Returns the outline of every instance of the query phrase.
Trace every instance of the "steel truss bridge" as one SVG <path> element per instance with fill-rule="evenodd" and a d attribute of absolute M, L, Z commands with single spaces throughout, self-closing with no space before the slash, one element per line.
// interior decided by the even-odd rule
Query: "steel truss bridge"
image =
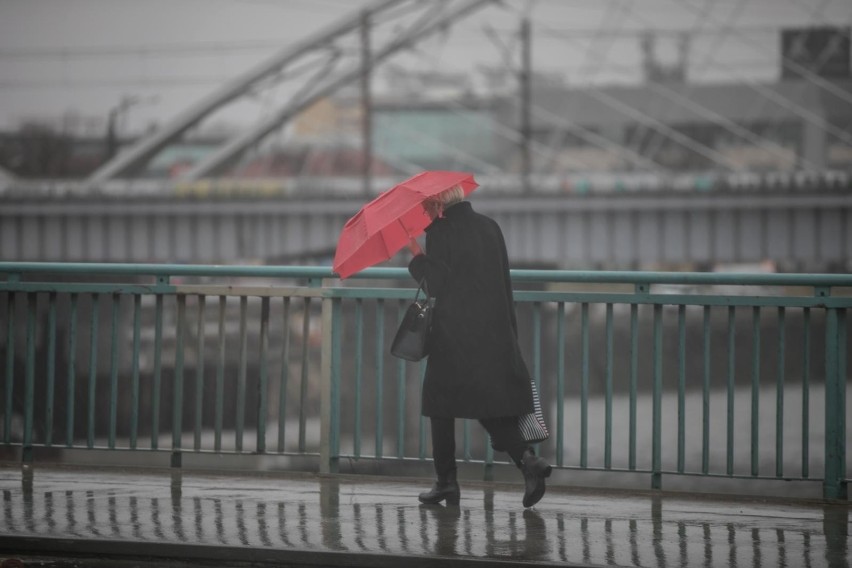
<path fill-rule="evenodd" d="M 787 270 L 848 270 L 852 257 L 852 194 L 844 191 L 804 192 L 688 193 L 549 195 L 492 194 L 485 186 L 471 197 L 476 209 L 495 218 L 503 227 L 512 261 L 518 265 L 575 268 L 707 267 L 720 264 L 773 262 Z M 132 197 L 88 194 L 59 197 L 7 197 L 0 201 L 0 258 L 11 261 L 234 263 L 252 261 L 265 263 L 330 262 L 342 224 L 366 201 L 362 196 L 299 197 L 257 193 L 250 195 L 144 195 Z"/>

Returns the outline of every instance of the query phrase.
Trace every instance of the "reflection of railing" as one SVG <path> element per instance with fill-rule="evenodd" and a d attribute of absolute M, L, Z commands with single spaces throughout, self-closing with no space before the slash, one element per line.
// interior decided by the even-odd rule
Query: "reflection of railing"
<path fill-rule="evenodd" d="M 377 281 L 408 281 L 403 269 L 369 269 L 341 286 L 328 268 L 0 263 L 0 310 L 4 360 L 2 444 L 23 448 L 24 460 L 37 448 L 169 450 L 176 465 L 184 453 L 228 453 L 318 457 L 321 471 L 338 471 L 342 464 L 364 459 L 398 465 L 427 460 L 426 423 L 419 415 L 418 393 L 424 367 L 392 359 L 386 346 L 413 290 L 375 287 Z M 542 271 L 514 270 L 522 346 L 543 397 L 553 437 L 540 446 L 558 468 L 648 474 L 657 488 L 665 475 L 744 479 L 823 481 L 823 495 L 834 498 L 847 494 L 846 399 L 850 275 L 772 275 Z M 463 460 L 484 464 L 489 476 L 496 458 L 477 428 L 464 424 Z M 142 345 L 143 327 L 153 327 L 153 341 Z"/>
<path fill-rule="evenodd" d="M 0 548 L 21 555 L 25 545 L 42 555 L 69 556 L 71 552 L 117 557 L 144 556 L 149 564 L 155 556 L 227 565 L 238 560 L 263 565 L 311 565 L 336 566 L 456 565 L 472 559 L 480 566 L 490 559 L 518 565 L 539 565 L 700 566 L 846 566 L 848 508 L 831 503 L 798 509 L 785 502 L 742 500 L 732 517 L 727 503 L 712 499 L 643 493 L 625 494 L 601 506 L 601 497 L 591 492 L 551 493 L 547 496 L 559 504 L 544 511 L 516 509 L 495 487 L 466 485 L 464 507 L 421 506 L 411 497 L 412 487 L 389 479 L 372 484 L 329 476 L 285 479 L 238 476 L 202 476 L 153 473 L 135 474 L 73 469 L 25 468 L 22 484 L 14 473 L 3 480 L 4 515 L 0 515 Z M 436 564 L 422 561 L 423 557 L 440 558 Z M 294 561 L 303 554 L 304 564 Z"/>

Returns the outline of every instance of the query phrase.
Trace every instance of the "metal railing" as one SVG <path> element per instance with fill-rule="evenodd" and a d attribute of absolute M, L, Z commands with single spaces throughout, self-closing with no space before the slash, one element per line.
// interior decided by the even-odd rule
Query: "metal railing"
<path fill-rule="evenodd" d="M 25 461 L 39 448 L 169 451 L 176 466 L 187 452 L 317 459 L 320 471 L 339 472 L 342 462 L 417 463 L 429 460 L 428 424 L 419 414 L 419 392 L 426 364 L 410 364 L 388 356 L 388 343 L 413 292 L 405 269 L 374 267 L 341 284 L 327 267 L 199 266 L 125 264 L 0 263 L 0 341 L 3 371 L 0 445 L 21 449 Z M 661 488 L 663 475 L 715 478 L 821 481 L 826 498 L 847 498 L 847 454 L 848 310 L 852 305 L 852 275 L 596 272 L 514 270 L 513 275 L 522 348 L 542 397 L 552 436 L 538 448 L 558 469 L 648 474 L 653 488 Z M 483 464 L 488 477 L 498 460 L 480 429 L 463 422 L 462 460 Z"/>

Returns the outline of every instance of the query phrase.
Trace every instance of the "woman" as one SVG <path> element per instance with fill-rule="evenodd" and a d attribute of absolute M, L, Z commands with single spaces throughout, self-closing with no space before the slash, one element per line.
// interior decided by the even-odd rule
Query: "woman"
<path fill-rule="evenodd" d="M 430 348 L 422 394 L 422 414 L 431 418 L 433 457 L 437 480 L 432 489 L 418 496 L 422 503 L 435 504 L 445 500 L 448 505 L 457 505 L 460 497 L 455 458 L 455 418 L 477 419 L 489 433 L 495 450 L 506 451 L 525 477 L 524 507 L 530 507 L 542 498 L 551 468 L 524 440 L 518 426 L 518 416 L 534 412 L 529 372 L 520 352 L 506 247 L 501 230 L 495 221 L 474 211 L 460 187 L 456 186 L 424 202 L 423 206 L 433 221 L 426 230 L 426 254 L 421 254 L 415 240 L 409 247 L 415 255 L 409 265 L 409 272 L 419 282 L 425 278 L 429 294 L 436 298 L 429 343 Z"/>

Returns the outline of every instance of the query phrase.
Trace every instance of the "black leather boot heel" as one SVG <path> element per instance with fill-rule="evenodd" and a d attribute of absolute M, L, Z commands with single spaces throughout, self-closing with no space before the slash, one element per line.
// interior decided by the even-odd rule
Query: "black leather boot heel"
<path fill-rule="evenodd" d="M 529 449 L 524 452 L 521 462 L 520 468 L 523 473 L 525 481 L 525 492 L 523 498 L 523 506 L 528 508 L 533 506 L 543 497 L 546 488 L 545 483 L 545 479 L 551 475 L 552 467 L 545 460 L 537 456 Z"/>
<path fill-rule="evenodd" d="M 442 501 L 446 500 L 447 505 L 457 506 L 460 501 L 460 488 L 457 482 L 455 469 L 444 477 L 439 476 L 437 480 L 430 491 L 422 493 L 418 497 L 420 502 L 424 504 L 438 504 Z"/>

